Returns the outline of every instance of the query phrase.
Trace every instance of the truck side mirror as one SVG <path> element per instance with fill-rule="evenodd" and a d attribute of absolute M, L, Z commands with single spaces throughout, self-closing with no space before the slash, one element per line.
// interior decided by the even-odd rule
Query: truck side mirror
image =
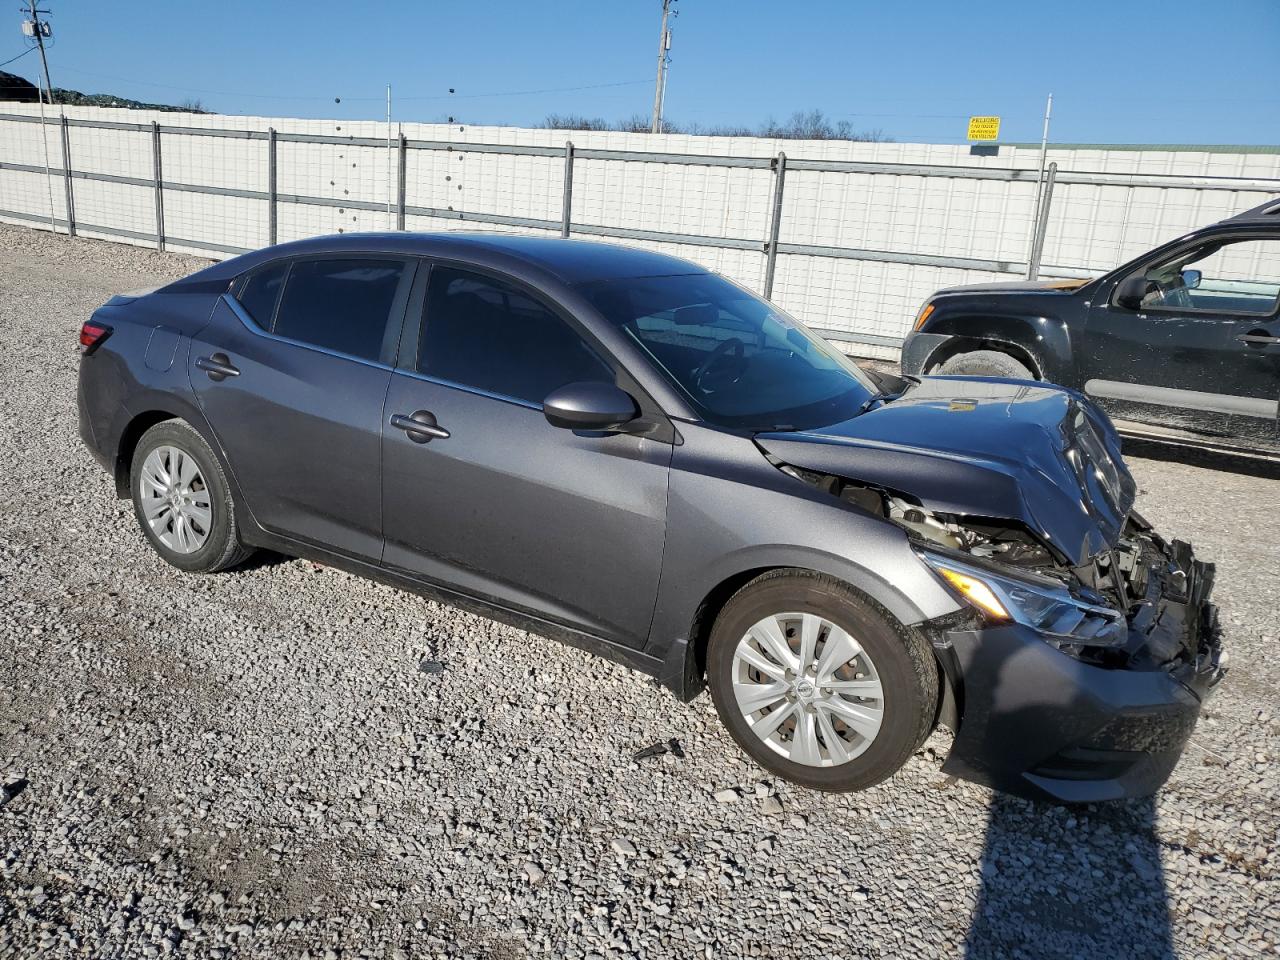
<path fill-rule="evenodd" d="M 1150 284 L 1143 273 L 1134 273 L 1122 280 L 1117 286 L 1114 301 L 1120 307 L 1131 310 L 1139 310 Z"/>

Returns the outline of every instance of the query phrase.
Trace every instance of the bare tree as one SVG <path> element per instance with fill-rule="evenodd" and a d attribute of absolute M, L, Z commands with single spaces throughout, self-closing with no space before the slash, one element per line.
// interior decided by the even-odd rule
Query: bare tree
<path fill-rule="evenodd" d="M 771 118 L 759 126 L 683 124 L 663 119 L 664 132 L 727 137 L 760 137 L 780 139 L 840 140 L 874 142 L 887 142 L 891 140 L 880 130 L 857 131 L 848 120 L 833 120 L 817 109 L 796 112 L 783 124 Z M 550 114 L 540 126 L 550 129 L 650 133 L 650 121 L 648 116 L 637 114 L 618 122 L 570 114 Z"/>
<path fill-rule="evenodd" d="M 541 126 L 548 129 L 570 130 L 606 131 L 615 129 L 614 125 L 602 118 L 589 118 L 583 115 L 567 114 L 550 114 L 544 120 Z"/>

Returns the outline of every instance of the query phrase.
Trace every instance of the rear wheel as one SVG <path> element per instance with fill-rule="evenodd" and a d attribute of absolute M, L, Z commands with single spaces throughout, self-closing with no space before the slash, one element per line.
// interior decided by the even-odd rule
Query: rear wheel
<path fill-rule="evenodd" d="M 954 355 L 932 372 L 941 375 L 958 375 L 1033 380 L 1037 379 L 1033 372 L 1026 366 L 1009 355 L 993 350 L 980 350 Z"/>
<path fill-rule="evenodd" d="M 132 498 L 139 526 L 158 554 L 173 566 L 191 572 L 215 572 L 243 561 L 252 551 L 238 542 L 233 503 L 221 466 L 203 438 L 186 422 L 174 419 L 153 426 L 139 439 L 132 461 L 130 479 Z"/>
<path fill-rule="evenodd" d="M 718 714 L 732 736 L 762 767 L 793 782 L 821 790 L 848 791 L 869 787 L 890 777 L 925 740 L 932 728 L 938 696 L 938 672 L 925 638 L 898 623 L 888 612 L 843 581 L 806 571 L 782 570 L 764 574 L 735 593 L 717 618 L 708 646 L 709 683 Z"/>

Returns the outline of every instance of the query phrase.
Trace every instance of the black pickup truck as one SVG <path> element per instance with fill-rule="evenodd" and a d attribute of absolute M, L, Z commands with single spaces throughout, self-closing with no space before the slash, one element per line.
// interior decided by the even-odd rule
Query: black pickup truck
<path fill-rule="evenodd" d="M 971 375 L 1049 381 L 1085 392 L 1112 415 L 1122 433 L 1170 442 L 1276 457 L 1280 448 L 1280 198 L 1167 243 L 1101 277 L 1089 280 L 991 283 L 942 289 L 925 303 L 902 349 L 903 374 Z"/>

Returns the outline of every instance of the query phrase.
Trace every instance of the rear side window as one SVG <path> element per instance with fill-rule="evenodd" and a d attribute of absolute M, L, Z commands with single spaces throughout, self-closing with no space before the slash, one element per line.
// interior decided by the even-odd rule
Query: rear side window
<path fill-rule="evenodd" d="M 238 296 L 240 304 L 253 320 L 264 329 L 270 329 L 279 295 L 288 267 L 288 261 L 280 261 L 266 266 L 251 275 Z"/>
<path fill-rule="evenodd" d="M 302 260 L 293 262 L 275 319 L 273 332 L 280 336 L 371 361 L 379 361 L 393 303 L 406 266 L 402 260 L 352 259 Z"/>
<path fill-rule="evenodd" d="M 431 271 L 417 366 L 420 373 L 465 386 L 539 405 L 555 389 L 577 381 L 614 381 L 613 371 L 566 321 L 513 285 L 461 270 L 437 267 Z"/>

